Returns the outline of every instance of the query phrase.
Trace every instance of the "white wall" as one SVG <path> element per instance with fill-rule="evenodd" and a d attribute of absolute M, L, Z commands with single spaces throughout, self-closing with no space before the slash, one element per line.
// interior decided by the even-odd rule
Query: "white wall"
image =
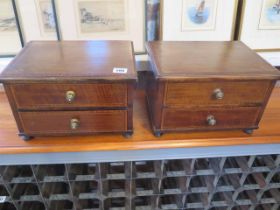
<path fill-rule="evenodd" d="M 272 65 L 275 66 L 280 66 L 280 52 L 259 52 L 260 57 L 261 56 Z"/>
<path fill-rule="evenodd" d="M 9 63 L 13 58 L 1 58 L 0 61 L 0 74 L 3 70 Z M 0 86 L 0 91 L 3 91 L 3 87 L 1 83 Z"/>

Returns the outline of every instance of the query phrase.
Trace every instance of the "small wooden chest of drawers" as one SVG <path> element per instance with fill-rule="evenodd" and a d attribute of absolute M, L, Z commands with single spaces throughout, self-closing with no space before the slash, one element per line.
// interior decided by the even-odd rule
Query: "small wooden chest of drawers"
<path fill-rule="evenodd" d="M 148 107 L 153 128 L 155 135 L 160 136 L 162 133 L 172 131 L 218 130 L 241 129 L 250 134 L 254 129 L 257 129 L 266 105 L 276 82 L 280 77 L 280 73 L 256 54 L 240 42 L 165 42 L 158 41 L 146 43 L 152 70 L 148 77 L 147 94 Z"/>
<path fill-rule="evenodd" d="M 38 136 L 78 135 L 105 132 L 120 132 L 126 135 L 131 135 L 133 130 L 132 114 L 133 112 L 133 91 L 137 77 L 135 67 L 132 43 L 127 41 L 65 41 L 61 42 L 49 41 L 42 42 L 30 42 L 11 63 L 0 76 L 0 81 L 4 83 L 4 87 L 14 114 L 18 127 L 20 136 L 27 140 L 31 137 Z"/>

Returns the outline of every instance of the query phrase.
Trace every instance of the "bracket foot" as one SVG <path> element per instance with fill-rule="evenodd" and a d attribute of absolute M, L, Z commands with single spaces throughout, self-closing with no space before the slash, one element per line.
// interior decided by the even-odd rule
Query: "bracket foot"
<path fill-rule="evenodd" d="M 254 130 L 255 129 L 244 129 L 243 132 L 249 135 L 253 134 Z"/>
<path fill-rule="evenodd" d="M 133 136 L 133 131 L 126 131 L 128 132 L 124 132 L 123 135 L 125 138 L 131 138 L 132 134 Z"/>
<path fill-rule="evenodd" d="M 19 134 L 19 136 L 23 139 L 21 140 L 28 141 L 34 138 L 34 137 L 24 134 Z"/>

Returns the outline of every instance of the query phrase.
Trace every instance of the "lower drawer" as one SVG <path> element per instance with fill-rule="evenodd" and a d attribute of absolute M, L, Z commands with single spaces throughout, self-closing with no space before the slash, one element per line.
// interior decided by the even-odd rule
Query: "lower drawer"
<path fill-rule="evenodd" d="M 127 130 L 127 110 L 101 110 L 99 111 L 78 111 L 40 112 L 20 112 L 19 114 L 25 133 L 34 135 L 39 134 L 45 135 L 50 134 L 77 134 L 101 132 L 122 132 Z"/>
<path fill-rule="evenodd" d="M 162 129 L 171 130 L 177 130 L 200 129 L 210 130 L 219 129 L 251 128 L 257 126 L 257 119 L 259 115 L 260 109 L 259 107 L 240 107 L 236 108 L 220 108 L 202 109 L 196 110 L 174 109 L 163 109 Z"/>

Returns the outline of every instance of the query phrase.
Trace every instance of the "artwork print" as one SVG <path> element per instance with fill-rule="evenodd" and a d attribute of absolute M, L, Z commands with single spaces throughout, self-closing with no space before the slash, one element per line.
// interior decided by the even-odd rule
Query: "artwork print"
<path fill-rule="evenodd" d="M 92 0 L 90 1 L 78 1 L 79 28 L 81 33 L 89 33 L 110 32 L 122 32 L 126 31 L 127 26 L 126 25 L 126 0 Z"/>
<path fill-rule="evenodd" d="M 54 13 L 51 0 L 37 0 L 37 6 L 39 18 L 39 23 L 40 21 L 42 35 L 53 34 L 55 33 L 56 29 L 56 27 Z"/>
<path fill-rule="evenodd" d="M 0 32 L 13 32 L 17 31 L 17 28 L 15 15 L 13 10 L 13 6 L 12 5 L 11 0 L 1 0 L 0 3 Z"/>
<path fill-rule="evenodd" d="M 214 30 L 215 28 L 216 19 L 217 5 L 217 0 L 183 0 L 182 29 L 183 31 L 188 30 Z"/>
<path fill-rule="evenodd" d="M 263 0 L 263 4 L 261 14 L 260 20 L 259 29 L 280 29 L 280 0 Z"/>
<path fill-rule="evenodd" d="M 19 31 L 17 27 L 17 23 L 12 0 L 0 0 L 0 56 L 5 55 L 14 55 L 22 48 L 20 38 Z"/>

